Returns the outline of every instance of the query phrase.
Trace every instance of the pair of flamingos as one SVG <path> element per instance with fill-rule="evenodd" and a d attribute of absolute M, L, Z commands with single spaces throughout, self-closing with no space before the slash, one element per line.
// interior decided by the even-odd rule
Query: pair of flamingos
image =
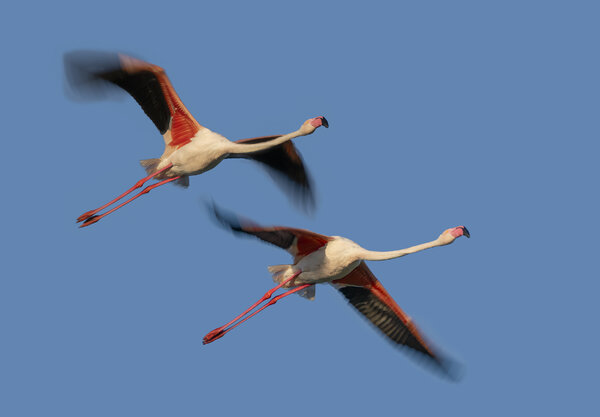
<path fill-rule="evenodd" d="M 201 125 L 190 114 L 179 98 L 162 68 L 122 54 L 90 52 L 74 52 L 65 55 L 65 68 L 73 93 L 83 96 L 113 84 L 128 92 L 138 103 L 163 136 L 166 148 L 160 158 L 141 161 L 148 174 L 124 193 L 97 209 L 82 214 L 77 220 L 84 227 L 93 224 L 119 208 L 157 187 L 172 182 L 185 186 L 189 185 L 189 176 L 203 173 L 213 168 L 226 158 L 247 158 L 265 164 L 299 190 L 304 202 L 312 204 L 314 200 L 310 182 L 301 158 L 291 140 L 298 137 L 312 134 L 320 126 L 328 127 L 328 122 L 322 115 L 305 121 L 298 130 L 287 134 L 246 139 L 233 142 Z M 448 245 L 461 236 L 470 237 L 464 225 L 447 229 L 436 240 L 396 251 L 380 252 L 367 250 L 350 240 L 339 236 L 328 236 L 301 229 L 282 227 L 261 227 L 249 221 L 213 208 L 216 218 L 236 232 L 252 235 L 288 251 L 294 258 L 293 264 L 270 266 L 269 270 L 278 284 L 248 309 L 228 323 L 208 333 L 203 340 L 204 344 L 213 342 L 249 318 L 286 296 L 295 293 L 313 300 L 317 283 L 330 283 L 342 293 L 352 305 L 395 344 L 408 347 L 422 354 L 447 373 L 449 363 L 426 342 L 412 321 L 398 306 L 365 264 L 365 260 L 384 260 L 396 258 L 437 246 Z M 145 188 L 112 209 L 99 213 L 139 188 L 152 178 L 160 181 Z M 292 288 L 277 296 L 270 298 L 279 288 Z M 257 309 L 265 300 L 270 300 Z"/>

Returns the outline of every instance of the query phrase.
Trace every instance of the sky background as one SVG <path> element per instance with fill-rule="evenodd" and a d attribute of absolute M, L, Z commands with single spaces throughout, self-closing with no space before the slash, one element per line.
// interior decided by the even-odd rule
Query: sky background
<path fill-rule="evenodd" d="M 4 416 L 79 416 L 338 415 L 597 415 L 598 407 L 598 265 L 600 58 L 598 51 L 600 5 L 591 1 L 292 2 L 166 2 L 12 2 L 3 6 L 0 29 L 4 174 L 1 223 L 0 336 L 0 414 Z M 233 140 L 293 131 L 310 116 L 325 115 L 331 127 L 295 141 L 315 181 L 318 206 L 311 216 L 296 208 L 259 165 L 232 159 L 203 175 L 192 177 L 189 189 L 161 187 L 93 226 L 79 230 L 75 217 L 108 201 L 143 176 L 138 160 L 161 156 L 163 139 L 131 98 L 79 104 L 64 96 L 62 54 L 77 49 L 124 51 L 164 67 L 184 103 L 200 123 Z M 211 345 L 202 346 L 202 336 L 233 318 L 273 286 L 266 265 L 291 262 L 288 253 L 256 240 L 237 237 L 212 222 L 202 203 L 208 199 L 266 225 L 286 225 L 349 238 L 371 250 L 393 250 L 432 240 L 448 227 L 466 225 L 473 238 L 396 260 L 368 263 L 372 271 L 432 342 L 464 367 L 460 383 L 449 383 L 388 343 L 329 286 L 319 285 L 315 302 L 289 296 Z"/>

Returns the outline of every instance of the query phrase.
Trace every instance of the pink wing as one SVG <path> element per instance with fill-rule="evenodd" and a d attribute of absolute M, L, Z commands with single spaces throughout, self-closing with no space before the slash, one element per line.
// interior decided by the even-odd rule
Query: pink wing
<path fill-rule="evenodd" d="M 301 258 L 313 252 L 326 245 L 331 239 L 330 237 L 302 229 L 283 227 L 262 227 L 249 220 L 240 217 L 231 213 L 227 213 L 213 205 L 214 213 L 217 219 L 235 232 L 240 232 L 254 236 L 266 242 L 270 243 L 288 251 L 294 257 L 296 262 Z"/>
<path fill-rule="evenodd" d="M 163 136 L 167 147 L 175 149 L 187 144 L 202 126 L 196 121 L 183 104 L 171 84 L 164 70 L 160 67 L 122 54 L 85 51 L 77 51 L 65 55 L 65 68 L 68 80 L 76 93 L 83 95 L 93 93 L 97 96 L 97 92 L 107 82 L 114 84 L 127 92 L 135 99 Z"/>
<path fill-rule="evenodd" d="M 315 204 L 315 199 L 311 180 L 300 154 L 292 141 L 289 141 L 275 147 L 262 151 L 245 154 L 232 154 L 228 158 L 242 158 L 254 160 L 265 165 L 274 174 L 279 174 L 277 177 L 272 175 L 276 181 L 282 177 L 288 182 L 280 185 L 293 185 L 291 193 L 287 190 L 289 195 L 294 198 L 298 196 L 307 209 L 313 209 Z M 235 142 L 239 144 L 252 144 L 266 142 L 277 138 L 281 135 L 275 135 L 239 140 Z"/>
<path fill-rule="evenodd" d="M 363 261 L 347 277 L 331 282 L 347 299 L 351 305 L 383 333 L 389 340 L 398 345 L 405 346 L 430 358 L 448 374 L 450 363 L 433 350 L 407 314 L 402 310 L 372 273 Z"/>

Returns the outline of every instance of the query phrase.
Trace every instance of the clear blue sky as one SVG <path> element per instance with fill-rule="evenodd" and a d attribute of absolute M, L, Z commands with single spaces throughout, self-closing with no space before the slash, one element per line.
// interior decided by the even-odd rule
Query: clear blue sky
<path fill-rule="evenodd" d="M 598 217 L 599 11 L 597 2 L 512 1 L 367 2 L 360 6 L 342 2 L 129 2 L 108 0 L 101 2 L 12 2 L 2 8 L 2 132 L 4 148 L 0 298 L 0 414 L 4 416 L 119 416 L 275 415 L 300 416 L 330 413 L 349 416 L 382 415 L 591 415 L 598 412 Z M 63 92 L 62 54 L 75 48 L 128 52 L 165 67 L 182 100 L 202 124 L 233 139 L 289 132 L 310 116 L 325 115 L 331 126 L 296 142 L 317 185 L 318 208 L 312 217 L 296 209 L 262 169 L 247 161 L 229 160 L 205 175 L 193 177 L 188 190 L 165 186 L 88 229 L 77 229 L 74 219 L 130 186 L 144 174 L 137 160 L 160 156 L 163 144 L 154 126 L 131 99 L 81 104 L 67 100 Z M 431 240 L 448 227 L 465 224 L 473 238 L 405 258 L 369 265 L 391 294 L 435 344 L 464 365 L 464 379 L 456 385 L 439 378 L 387 343 L 329 286 L 320 286 L 314 303 L 293 295 L 211 345 L 201 345 L 202 335 L 232 318 L 272 286 L 266 265 L 290 262 L 286 252 L 250 239 L 240 239 L 214 225 L 200 202 L 207 198 L 262 223 L 287 225 L 350 238 L 373 251 L 397 249 Z"/>

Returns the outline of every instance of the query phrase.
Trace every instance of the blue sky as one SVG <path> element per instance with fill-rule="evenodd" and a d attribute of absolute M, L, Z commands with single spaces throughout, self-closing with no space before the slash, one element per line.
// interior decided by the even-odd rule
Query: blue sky
<path fill-rule="evenodd" d="M 598 373 L 598 217 L 599 6 L 594 2 L 516 1 L 494 2 L 299 2 L 108 2 L 93 5 L 62 1 L 34 5 L 14 2 L 4 8 L 1 26 L 5 173 L 2 212 L 2 277 L 0 281 L 0 414 L 9 416 L 276 415 L 403 413 L 409 415 L 595 414 Z M 82 104 L 68 100 L 63 93 L 62 54 L 75 48 L 128 52 L 164 67 L 185 104 L 202 124 L 233 139 L 290 132 L 311 116 L 325 115 L 331 126 L 296 142 L 316 183 L 318 207 L 311 217 L 296 209 L 262 169 L 247 161 L 225 161 L 212 172 L 192 178 L 189 190 L 164 186 L 89 228 L 77 229 L 74 218 L 108 200 L 143 176 L 138 160 L 160 156 L 163 139 L 131 98 Z M 202 346 L 202 335 L 234 317 L 272 286 L 266 265 L 290 262 L 286 252 L 251 239 L 241 239 L 213 224 L 202 205 L 207 198 L 265 224 L 287 225 L 347 237 L 372 250 L 398 249 L 431 240 L 448 227 L 466 224 L 473 238 L 396 260 L 368 264 L 390 293 L 436 345 L 464 365 L 464 379 L 455 385 L 438 377 L 386 342 L 329 286 L 319 286 L 315 302 L 290 296 L 212 344 Z"/>

